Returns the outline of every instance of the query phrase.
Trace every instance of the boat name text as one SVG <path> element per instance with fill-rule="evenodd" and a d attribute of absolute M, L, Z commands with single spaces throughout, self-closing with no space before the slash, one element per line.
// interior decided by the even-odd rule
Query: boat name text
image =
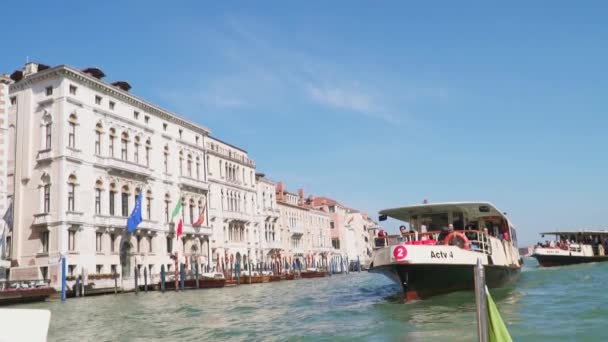
<path fill-rule="evenodd" d="M 442 259 L 453 258 L 453 253 L 452 251 L 448 252 L 450 253 L 441 251 L 437 252 L 431 251 L 431 258 L 438 258 Z"/>

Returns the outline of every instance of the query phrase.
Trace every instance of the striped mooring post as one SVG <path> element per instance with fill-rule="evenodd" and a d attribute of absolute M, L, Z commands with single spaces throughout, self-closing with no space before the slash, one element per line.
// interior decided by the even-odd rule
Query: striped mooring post
<path fill-rule="evenodd" d="M 138 270 L 136 266 L 134 269 L 134 280 L 135 290 L 135 294 L 138 294 L 139 289 L 138 284 Z"/>
<path fill-rule="evenodd" d="M 163 263 L 161 266 L 161 292 L 164 293 L 165 291 L 165 276 L 166 278 L 165 270 L 165 266 Z"/>
<path fill-rule="evenodd" d="M 180 265 L 180 289 L 183 291 L 185 287 L 185 265 L 186 264 L 182 263 Z"/>

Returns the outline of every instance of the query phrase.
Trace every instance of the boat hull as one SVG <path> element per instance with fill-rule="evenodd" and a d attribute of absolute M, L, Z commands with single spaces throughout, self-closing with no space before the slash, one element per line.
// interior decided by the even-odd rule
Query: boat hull
<path fill-rule="evenodd" d="M 405 301 L 428 298 L 437 295 L 459 291 L 474 290 L 474 265 L 438 264 L 397 264 L 395 265 L 387 265 L 370 268 L 370 272 L 384 274 L 401 285 L 403 290 Z M 520 267 L 516 267 L 489 265 L 484 267 L 486 278 L 486 285 L 490 288 L 497 288 L 506 286 L 516 281 L 520 273 Z"/>
<path fill-rule="evenodd" d="M 327 273 L 322 271 L 304 271 L 306 272 L 301 272 L 301 278 L 321 278 L 327 276 Z"/>
<path fill-rule="evenodd" d="M 0 292 L 0 305 L 7 305 L 40 301 L 44 301 L 52 295 L 53 295 L 57 292 L 53 288 L 49 287 L 45 287 L 41 288 L 32 289 L 16 290 L 8 290 Z"/>
<path fill-rule="evenodd" d="M 584 263 L 601 262 L 608 261 L 608 256 L 580 256 L 558 255 L 553 255 L 533 254 L 532 257 L 536 259 L 541 267 L 551 267 L 569 265 L 579 264 Z"/>

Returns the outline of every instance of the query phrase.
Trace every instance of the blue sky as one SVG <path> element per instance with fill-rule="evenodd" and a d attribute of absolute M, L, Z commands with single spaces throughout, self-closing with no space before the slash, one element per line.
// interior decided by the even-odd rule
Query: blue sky
<path fill-rule="evenodd" d="M 259 168 L 272 179 L 286 181 L 289 189 L 305 188 L 307 193 L 329 196 L 374 215 L 379 209 L 423 201 L 488 200 L 507 212 L 518 228 L 521 245 L 536 241 L 538 231 L 552 229 L 607 228 L 607 116 L 608 4 L 600 2 L 581 3 L 550 1 L 500 3 L 437 1 L 415 4 L 411 2 L 314 1 L 310 2 L 184 2 L 158 3 L 140 1 L 106 2 L 93 8 L 80 2 L 11 2 L 3 5 L 4 44 L 0 49 L 0 71 L 9 72 L 22 66 L 27 58 L 50 65 L 69 64 L 78 67 L 99 66 L 110 80 L 128 80 L 133 86 L 132 92 L 207 127 L 218 137 L 247 149 Z"/>

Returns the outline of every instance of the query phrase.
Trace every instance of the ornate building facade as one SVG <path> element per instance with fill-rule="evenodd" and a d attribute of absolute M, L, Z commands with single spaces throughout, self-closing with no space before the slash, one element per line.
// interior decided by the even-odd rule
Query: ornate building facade
<path fill-rule="evenodd" d="M 100 274 L 117 272 L 124 281 L 145 268 L 148 274 L 157 274 L 164 263 L 170 272 L 173 267 L 172 253 L 178 252 L 183 261 L 205 265 L 211 264 L 209 238 L 213 232 L 207 220 L 199 227 L 192 226 L 207 202 L 209 187 L 207 172 L 205 143 L 209 139 L 209 129 L 190 122 L 130 94 L 128 82 L 107 83 L 101 70 L 94 68 L 81 70 L 68 66 L 51 67 L 29 62 L 23 70 L 14 72 L 11 77 L 14 82 L 10 87 L 11 105 L 9 112 L 9 125 L 17 128 L 13 138 L 17 150 L 13 159 L 14 171 L 8 182 L 14 182 L 14 229 L 12 233 L 12 279 L 48 278 L 56 286 L 59 275 L 58 261 L 61 255 L 67 255 L 68 274 L 95 273 Z M 126 233 L 126 222 L 141 191 L 143 222 L 133 234 Z M 177 241 L 170 213 L 181 198 L 183 204 L 181 216 L 185 223 L 183 237 Z"/>

